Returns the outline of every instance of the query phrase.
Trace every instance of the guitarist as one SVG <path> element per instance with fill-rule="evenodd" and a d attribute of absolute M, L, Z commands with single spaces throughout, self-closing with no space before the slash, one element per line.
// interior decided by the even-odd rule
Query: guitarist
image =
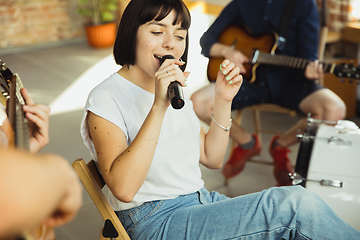
<path fill-rule="evenodd" d="M 256 104 L 265 103 L 274 103 L 290 109 L 294 109 L 303 114 L 311 113 L 314 118 L 337 121 L 345 117 L 346 107 L 343 101 L 333 92 L 316 83 L 314 80 L 321 78 L 323 74 L 322 65 L 317 60 L 319 36 L 319 20 L 317 6 L 315 0 L 297 0 L 293 9 L 285 43 L 276 48 L 276 54 L 313 60 L 304 70 L 267 65 L 261 65 L 257 68 L 255 83 L 244 81 L 238 93 L 234 98 L 232 104 L 232 111 Z M 273 32 L 279 33 L 282 25 L 282 16 L 284 11 L 286 0 L 233 0 L 227 5 L 219 16 L 201 38 L 200 42 L 203 55 L 209 58 L 216 57 L 226 58 L 235 63 L 240 69 L 242 74 L 246 73 L 245 65 L 249 62 L 250 53 L 252 49 L 241 49 L 220 43 L 217 39 L 227 27 L 233 24 L 241 24 L 246 26 L 250 34 L 256 35 L 267 34 Z M 223 174 L 227 179 L 239 174 L 243 169 L 246 161 L 260 152 L 262 148 L 256 135 L 251 135 L 239 125 L 233 124 L 229 135 L 238 145 L 233 151 L 223 168 Z M 284 134 L 280 136 L 274 136 L 270 142 L 269 150 L 274 162 L 274 175 L 279 186 L 284 185 L 291 185 L 287 174 L 293 171 L 288 157 L 289 147 L 297 142 L 296 134 L 298 129 L 304 130 L 307 123 L 305 117 Z M 192 99 L 195 112 L 201 120 L 210 124 L 213 105 L 214 91 L 214 84 L 212 83 L 193 94 Z M 241 43 L 242 38 L 236 39 Z"/>
<path fill-rule="evenodd" d="M 67 161 L 59 156 L 51 154 L 35 154 L 43 148 L 49 141 L 48 135 L 50 107 L 40 104 L 35 104 L 24 87 L 21 92 L 26 104 L 23 108 L 29 122 L 30 140 L 30 153 L 23 151 L 17 150 L 8 146 L 8 141 L 9 137 L 8 132 L 10 124 L 7 118 L 0 119 L 0 187 L 2 194 L 0 194 L 0 239 L 14 239 L 15 235 L 22 235 L 26 237 L 27 230 L 24 235 L 24 229 L 30 229 L 43 223 L 43 226 L 55 227 L 65 224 L 74 218 L 81 205 L 81 186 L 77 177 L 73 170 Z M 53 231 L 42 232 L 41 239 L 45 240 L 50 239 L 54 239 Z M 31 237 L 38 235 L 31 232 Z M 5 116 L 5 114 L 0 114 L 0 116 Z M 1 107 L 0 111 L 4 111 Z"/>

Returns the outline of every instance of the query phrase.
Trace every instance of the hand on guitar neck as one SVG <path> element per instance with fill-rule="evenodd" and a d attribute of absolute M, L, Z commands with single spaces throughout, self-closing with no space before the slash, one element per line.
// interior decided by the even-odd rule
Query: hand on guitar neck
<path fill-rule="evenodd" d="M 23 98 L 24 98 L 25 104 L 23 108 L 25 115 L 29 122 L 28 126 L 29 128 L 29 149 L 31 153 L 35 153 L 39 151 L 48 144 L 49 140 L 48 132 L 49 128 L 49 123 L 50 109 L 48 106 L 40 104 L 35 104 L 25 88 L 22 88 L 20 91 Z M 8 145 L 5 138 L 10 139 L 12 134 L 11 125 L 8 118 L 6 118 L 0 127 L 0 146 Z"/>
<path fill-rule="evenodd" d="M 49 141 L 48 133 L 50 109 L 49 107 L 41 104 L 35 104 L 23 85 L 18 74 L 14 73 L 8 68 L 4 62 L 0 60 L 0 101 L 6 108 L 7 117 L 10 121 L 5 120 L 3 127 L 8 126 L 12 126 L 7 129 L 2 128 L 6 133 L 9 140 L 9 146 L 27 150 L 33 153 L 37 152 L 45 146 Z"/>
<path fill-rule="evenodd" d="M 304 73 L 306 78 L 310 79 L 308 80 L 313 80 L 322 79 L 324 76 L 323 64 L 317 60 L 312 62 L 311 62 L 306 66 L 305 73 Z"/>
<path fill-rule="evenodd" d="M 35 104 L 25 88 L 22 88 L 20 91 L 25 101 L 25 105 L 23 107 L 26 117 L 29 121 L 29 138 L 30 152 L 34 153 L 39 151 L 45 146 L 49 143 L 49 138 L 48 134 L 49 130 L 49 123 L 50 109 L 48 106 L 41 104 Z"/>

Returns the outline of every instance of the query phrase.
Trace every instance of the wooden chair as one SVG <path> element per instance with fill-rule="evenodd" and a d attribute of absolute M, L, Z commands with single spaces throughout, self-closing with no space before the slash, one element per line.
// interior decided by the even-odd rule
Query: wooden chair
<path fill-rule="evenodd" d="M 102 191 L 102 188 L 106 185 L 100 173 L 97 168 L 95 161 L 91 160 L 87 165 L 83 159 L 78 159 L 73 162 L 72 166 L 80 179 L 86 190 L 92 199 L 98 210 L 105 221 L 105 225 L 101 232 L 100 236 L 100 240 L 110 239 L 123 240 L 130 240 L 130 238 L 107 200 Z M 117 233 L 118 236 L 116 236 L 116 231 Z"/>

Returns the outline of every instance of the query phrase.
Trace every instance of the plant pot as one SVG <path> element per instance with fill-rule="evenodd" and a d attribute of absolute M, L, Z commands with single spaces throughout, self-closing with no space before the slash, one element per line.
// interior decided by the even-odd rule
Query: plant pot
<path fill-rule="evenodd" d="M 92 25 L 86 25 L 85 28 L 87 39 L 89 45 L 95 48 L 103 48 L 112 46 L 114 44 L 116 36 L 116 24 L 114 23 L 106 23 L 108 24 Z"/>

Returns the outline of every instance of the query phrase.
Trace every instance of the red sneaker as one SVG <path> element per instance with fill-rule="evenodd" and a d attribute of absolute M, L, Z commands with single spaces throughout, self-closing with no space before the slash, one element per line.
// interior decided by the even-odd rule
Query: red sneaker
<path fill-rule="evenodd" d="M 255 134 L 251 135 L 254 137 L 255 141 L 255 145 L 250 149 L 243 149 L 239 146 L 233 149 L 232 153 L 229 159 L 226 163 L 222 170 L 222 174 L 223 174 L 225 178 L 230 178 L 235 176 L 241 172 L 244 169 L 246 161 L 253 157 L 254 156 L 259 154 L 262 148 L 260 143 L 256 135 Z"/>
<path fill-rule="evenodd" d="M 280 136 L 276 135 L 271 140 L 269 149 L 270 153 L 273 158 L 274 162 L 274 175 L 277 181 L 279 187 L 280 186 L 288 186 L 292 185 L 290 180 L 289 177 L 289 173 L 293 173 L 293 169 L 291 163 L 291 162 L 287 155 L 291 150 L 287 148 L 282 147 L 278 145 L 277 144 L 274 148 L 274 143 L 279 137 Z"/>

